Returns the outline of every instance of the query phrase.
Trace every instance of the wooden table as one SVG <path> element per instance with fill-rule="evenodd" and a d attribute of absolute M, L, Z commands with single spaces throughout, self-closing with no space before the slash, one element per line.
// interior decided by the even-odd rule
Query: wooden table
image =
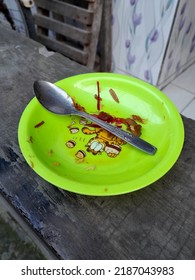
<path fill-rule="evenodd" d="M 0 142 L 0 186 L 1 198 L 18 221 L 32 236 L 44 253 L 47 258 L 56 259 L 195 259 L 195 121 L 183 117 L 185 129 L 185 143 L 181 154 L 176 164 L 165 176 L 146 188 L 129 194 L 110 197 L 94 197 L 80 195 L 62 190 L 46 182 L 33 171 L 24 160 L 18 145 L 17 135 L 19 119 L 25 107 L 34 95 L 32 88 L 33 82 L 37 79 L 44 79 L 53 82 L 72 75 L 88 72 L 88 69 L 58 54 L 49 55 L 41 54 L 42 45 L 30 40 L 0 26 L 0 129 L 1 133 Z"/>

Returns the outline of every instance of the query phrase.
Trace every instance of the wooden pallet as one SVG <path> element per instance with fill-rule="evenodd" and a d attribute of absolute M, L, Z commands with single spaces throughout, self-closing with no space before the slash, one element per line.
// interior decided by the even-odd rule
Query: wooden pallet
<path fill-rule="evenodd" d="M 97 55 L 97 47 L 102 20 L 103 4 L 104 0 L 35 0 L 36 12 L 34 15 L 34 20 L 36 28 L 36 40 L 42 43 L 47 47 L 53 50 L 57 51 L 74 60 L 86 66 L 90 69 L 94 69 L 95 62 Z"/>

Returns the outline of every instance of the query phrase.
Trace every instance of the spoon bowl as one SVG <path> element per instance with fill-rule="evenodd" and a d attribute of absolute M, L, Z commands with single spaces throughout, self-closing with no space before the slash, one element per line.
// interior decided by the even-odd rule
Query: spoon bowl
<path fill-rule="evenodd" d="M 48 110 L 56 114 L 68 115 L 75 114 L 77 110 L 75 109 L 74 104 L 72 99 L 65 91 L 51 83 L 46 81 L 35 81 L 34 84 L 34 92 L 36 97 L 41 104 L 42 105 Z"/>

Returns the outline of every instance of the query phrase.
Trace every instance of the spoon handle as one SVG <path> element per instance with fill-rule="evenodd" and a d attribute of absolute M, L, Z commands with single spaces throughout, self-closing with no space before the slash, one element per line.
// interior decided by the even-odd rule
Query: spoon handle
<path fill-rule="evenodd" d="M 151 155 L 153 155 L 156 153 L 157 149 L 157 148 L 152 145 L 144 140 L 136 136 L 110 124 L 95 117 L 91 115 L 81 111 L 77 111 L 77 114 L 87 119 L 92 121 L 101 127 L 118 137 L 135 147 Z"/>

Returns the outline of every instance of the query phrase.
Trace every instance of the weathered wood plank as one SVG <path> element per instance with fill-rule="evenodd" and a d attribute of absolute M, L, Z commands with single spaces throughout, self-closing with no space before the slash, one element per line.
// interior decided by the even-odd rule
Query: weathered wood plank
<path fill-rule="evenodd" d="M 76 20 L 83 23 L 88 25 L 92 24 L 93 18 L 93 12 L 83 8 L 64 2 L 61 2 L 57 0 L 50 0 L 49 2 L 46 0 L 35 0 L 35 4 L 39 7 L 40 7 L 44 9 L 51 10 L 51 11 L 62 15 L 65 17 L 71 18 L 72 20 Z"/>
<path fill-rule="evenodd" d="M 41 15 L 34 15 L 35 23 L 43 34 L 43 30 L 50 30 L 56 32 L 56 44 L 54 40 L 55 35 L 51 40 L 44 37 L 40 37 L 38 33 L 36 38 L 42 43 L 54 50 L 58 51 L 63 54 L 71 58 L 76 60 L 77 62 L 82 63 L 85 61 L 84 65 L 86 65 L 90 69 L 94 69 L 96 59 L 97 49 L 97 44 L 99 39 L 99 35 L 101 23 L 101 19 L 103 6 L 103 0 L 97 0 L 93 2 L 89 2 L 86 8 L 81 8 L 80 4 L 84 5 L 84 2 L 81 3 L 76 1 L 61 2 L 58 0 L 53 0 L 49 3 L 45 0 L 37 0 L 35 2 L 38 8 L 43 10 L 47 9 L 50 14 L 49 17 L 44 17 Z M 79 24 L 74 22 L 74 19 L 78 20 L 78 16 L 83 16 L 86 20 Z M 72 42 L 70 44 L 70 40 L 73 40 L 82 44 L 83 48 L 83 52 L 80 50 L 81 46 Z M 63 14 L 63 10 L 66 6 L 66 12 Z M 74 50 L 78 47 L 77 54 Z M 55 19 L 51 17 L 53 13 Z M 74 52 L 70 53 L 71 48 Z M 87 13 L 87 16 L 83 14 L 81 13 Z M 64 40 L 64 46 L 61 44 Z M 81 58 L 82 53 L 85 55 Z M 74 45 L 74 49 L 72 49 L 72 45 Z M 58 22 L 56 18 L 60 19 Z M 48 37 L 51 37 L 48 33 Z M 90 21 L 87 20 L 89 17 Z M 70 16 L 72 18 L 70 21 Z M 67 37 L 69 40 L 66 40 Z"/>
<path fill-rule="evenodd" d="M 72 59 L 80 63 L 85 64 L 86 64 L 88 56 L 88 55 L 86 52 L 72 46 L 56 40 L 40 34 L 37 34 L 36 36 L 38 41 L 40 42 L 49 48 L 67 56 Z"/>
<path fill-rule="evenodd" d="M 90 69 L 93 69 L 94 67 L 96 54 L 97 52 L 96 47 L 97 49 L 97 44 L 99 39 L 99 35 L 101 23 L 102 11 L 103 4 L 103 0 L 98 0 L 94 3 L 96 4 L 89 4 L 89 9 L 92 9 L 94 12 L 94 18 L 93 23 L 91 29 L 91 33 L 95 35 L 92 39 L 89 46 L 86 46 L 87 52 L 88 50 L 89 58 L 87 63 L 87 67 Z"/>
<path fill-rule="evenodd" d="M 81 42 L 83 44 L 89 44 L 90 42 L 91 37 L 91 33 L 92 32 L 81 29 L 78 28 L 51 18 L 46 17 L 36 14 L 35 13 L 34 18 L 35 24 L 39 26 L 40 27 L 46 28 L 57 33 L 65 36 L 74 40 L 75 41 Z"/>
<path fill-rule="evenodd" d="M 42 9 L 44 8 L 37 7 L 37 13 L 41 15 L 49 17 L 49 11 L 46 9 Z M 47 28 L 39 27 L 38 25 L 37 29 L 39 33 L 43 34 L 48 36 L 49 32 L 48 28 L 46 27 Z M 35 36 L 36 38 L 36 35 Z"/>

